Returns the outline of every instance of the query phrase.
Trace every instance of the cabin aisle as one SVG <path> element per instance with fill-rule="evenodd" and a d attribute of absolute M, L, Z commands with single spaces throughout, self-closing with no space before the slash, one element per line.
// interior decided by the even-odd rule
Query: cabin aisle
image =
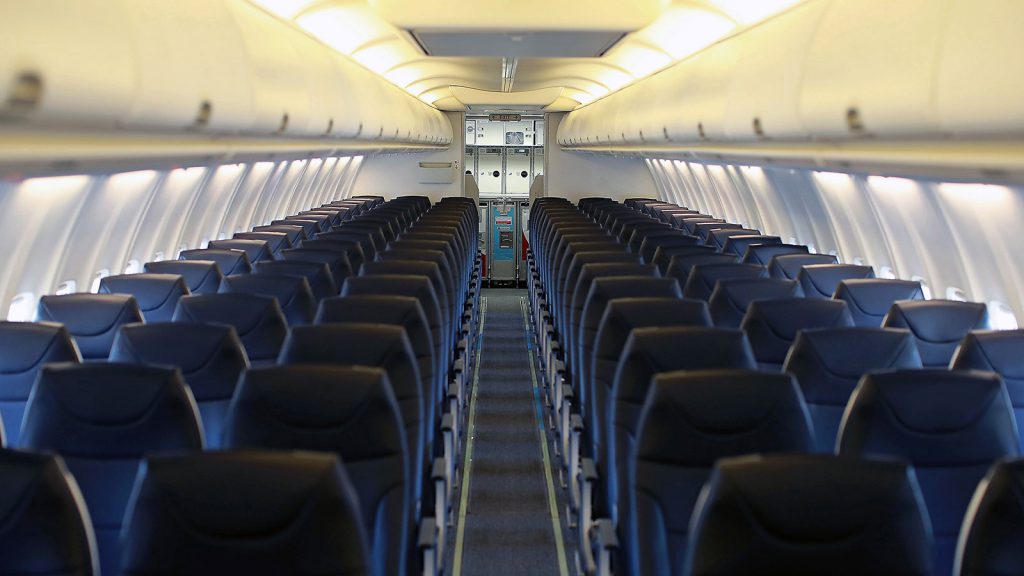
<path fill-rule="evenodd" d="M 471 438 L 466 448 L 471 460 L 462 484 L 469 494 L 459 494 L 460 509 L 455 510 L 456 533 L 446 573 L 454 576 L 547 574 L 568 575 L 560 510 L 564 510 L 561 490 L 554 488 L 558 472 L 550 467 L 553 455 L 546 437 L 543 444 L 538 398 L 531 369 L 532 355 L 527 346 L 527 330 L 524 312 L 525 290 L 485 290 L 482 295 L 485 300 L 481 359 L 475 393 L 475 406 L 471 407 Z"/>

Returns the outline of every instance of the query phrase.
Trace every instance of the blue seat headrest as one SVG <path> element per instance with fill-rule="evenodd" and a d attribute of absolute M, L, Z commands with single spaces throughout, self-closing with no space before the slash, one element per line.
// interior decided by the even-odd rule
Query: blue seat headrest
<path fill-rule="evenodd" d="M 346 252 L 342 251 L 326 250 L 306 248 L 282 250 L 280 254 L 282 260 L 319 263 L 327 264 L 333 275 L 335 282 L 340 282 L 344 278 L 352 274 L 353 272 L 349 258 Z"/>
<path fill-rule="evenodd" d="M 234 451 L 150 458 L 141 466 L 133 500 L 126 514 L 123 544 L 122 568 L 125 574 L 146 574 L 173 566 L 180 572 L 200 576 L 231 574 L 358 574 L 370 573 L 368 539 L 360 520 L 358 501 L 351 483 L 335 455 L 309 452 Z"/>
<path fill-rule="evenodd" d="M 885 327 L 908 328 L 917 340 L 919 350 L 925 366 L 947 366 L 956 347 L 966 334 L 972 330 L 982 330 L 990 328 L 987 307 L 984 303 L 952 301 L 948 300 L 928 300 L 924 301 L 896 301 L 882 322 Z"/>
<path fill-rule="evenodd" d="M 220 270 L 223 275 L 250 273 L 252 270 L 252 263 L 247 253 L 243 250 L 206 248 L 208 249 L 202 249 L 184 250 L 179 253 L 179 260 L 194 260 L 213 261 L 217 263 Z"/>
<path fill-rule="evenodd" d="M 431 355 L 434 339 L 421 303 L 417 298 L 408 296 L 361 294 L 329 298 L 321 302 L 315 321 L 316 324 L 346 323 L 370 323 L 399 325 L 404 328 L 412 346 L 418 356 Z"/>
<path fill-rule="evenodd" d="M 924 300 L 921 284 L 917 281 L 913 281 L 889 279 L 848 279 L 840 282 L 835 292 L 835 298 L 846 301 L 857 324 L 875 327 L 880 326 L 883 319 L 890 309 L 893 303 L 900 300 Z"/>
<path fill-rule="evenodd" d="M 24 447 L 36 451 L 55 451 L 67 457 L 100 458 L 136 458 L 153 451 L 202 450 L 203 440 L 195 405 L 178 369 L 170 367 L 115 363 L 95 363 L 91 364 L 53 364 L 43 368 L 29 401 L 22 429 L 21 442 Z"/>
<path fill-rule="evenodd" d="M 778 455 L 731 458 L 720 462 L 710 478 L 691 522 L 693 537 L 689 540 L 685 573 L 692 576 L 758 574 L 768 567 L 775 573 L 804 576 L 826 573 L 847 575 L 894 574 L 925 576 L 931 573 L 929 521 L 913 471 L 905 463 L 851 459 L 822 455 Z"/>
<path fill-rule="evenodd" d="M 249 360 L 260 360 L 276 357 L 288 332 L 288 325 L 282 309 L 275 298 L 261 295 L 236 293 L 226 294 L 219 293 L 184 297 L 180 300 L 172 321 L 199 323 L 207 322 L 232 325 L 244 344 Z"/>
<path fill-rule="evenodd" d="M 693 266 L 684 285 L 684 297 L 708 300 L 712 294 L 717 283 L 722 280 L 738 278 L 767 278 L 767 269 L 760 265 L 729 262 L 721 263 L 703 263 Z"/>
<path fill-rule="evenodd" d="M 81 357 L 68 330 L 61 324 L 49 322 L 0 322 L 0 400 L 11 401 L 23 401 L 27 399 L 40 369 L 47 363 L 68 362 L 76 363 L 81 361 Z"/>
<path fill-rule="evenodd" d="M 295 260 L 276 260 L 259 262 L 254 267 L 254 274 L 283 275 L 296 275 L 305 277 L 309 283 L 311 291 L 316 299 L 334 296 L 338 294 L 338 287 L 329 267 L 325 263 L 315 262 L 306 262 Z"/>
<path fill-rule="evenodd" d="M 145 273 L 166 274 L 177 274 L 183 278 L 190 292 L 195 294 L 216 292 L 219 287 L 222 275 L 219 265 L 214 260 L 166 260 L 157 262 L 149 262 L 144 265 Z"/>
<path fill-rule="evenodd" d="M 855 279 L 874 278 L 873 267 L 849 264 L 818 264 L 803 266 L 796 279 L 800 282 L 807 297 L 828 299 L 833 297 L 841 281 L 849 279 Z"/>
<path fill-rule="evenodd" d="M 90 360 L 106 359 L 118 328 L 123 324 L 143 321 L 143 317 L 134 296 L 119 294 L 98 294 L 76 293 L 63 295 L 47 295 L 40 298 L 37 309 L 36 320 L 41 321 L 50 321 L 63 323 L 75 340 L 83 359 Z"/>
<path fill-rule="evenodd" d="M 717 326 L 729 328 L 738 328 L 750 304 L 755 301 L 794 298 L 802 297 L 803 293 L 799 283 L 793 280 L 758 277 L 759 278 L 731 278 L 718 281 L 708 301 L 709 311 Z"/>
<path fill-rule="evenodd" d="M 722 248 L 722 252 L 735 254 L 742 257 L 750 246 L 764 244 L 782 244 L 781 238 L 777 236 L 765 235 L 735 235 L 729 237 Z"/>
<path fill-rule="evenodd" d="M 284 249 L 292 248 L 292 244 L 288 234 L 283 232 L 267 231 L 254 231 L 252 232 L 245 232 L 235 233 L 232 238 L 238 240 L 254 240 L 267 242 L 271 254 L 275 254 Z"/>
<path fill-rule="evenodd" d="M 980 484 L 964 522 L 957 550 L 957 564 L 953 574 L 1024 574 L 1024 550 L 1020 545 L 1024 532 L 1024 459 L 997 461 Z"/>
<path fill-rule="evenodd" d="M 755 244 L 748 247 L 743 257 L 743 262 L 759 264 L 767 266 L 775 256 L 787 254 L 808 254 L 808 248 L 806 245 L 784 244 Z"/>
<path fill-rule="evenodd" d="M 219 293 L 233 293 L 254 294 L 268 296 L 277 299 L 279 305 L 289 319 L 291 324 L 311 322 L 316 310 L 316 305 L 309 283 L 305 276 L 291 275 L 249 274 L 228 276 L 223 279 Z"/>
<path fill-rule="evenodd" d="M 807 265 L 830 264 L 837 264 L 838 260 L 836 256 L 828 254 L 789 253 L 773 256 L 768 265 L 770 276 L 783 279 L 796 279 L 802 267 Z"/>
<path fill-rule="evenodd" d="M 1015 406 L 1024 405 L 1024 334 L 1024 330 L 1002 330 L 1000 331 L 971 331 L 964 338 L 958 348 L 951 365 L 953 370 L 983 370 L 999 373 L 1004 380 Z"/>
<path fill-rule="evenodd" d="M 793 343 L 799 331 L 814 328 L 853 327 L 845 302 L 830 300 L 816 300 L 801 298 L 786 298 L 773 300 L 757 300 L 750 303 L 741 328 L 747 331 L 752 340 L 777 340 Z"/>
<path fill-rule="evenodd" d="M 134 296 L 142 314 L 149 321 L 169 320 L 179 298 L 190 293 L 189 289 L 181 275 L 173 274 L 144 273 L 108 276 L 101 279 L 98 291 L 101 294 L 129 294 Z"/>

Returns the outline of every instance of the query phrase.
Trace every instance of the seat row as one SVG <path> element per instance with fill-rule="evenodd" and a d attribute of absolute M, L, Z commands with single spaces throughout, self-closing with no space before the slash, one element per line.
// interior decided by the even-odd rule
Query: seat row
<path fill-rule="evenodd" d="M 545 374 L 553 426 L 569 486 L 573 520 L 578 522 L 584 570 L 630 574 L 683 574 L 687 527 L 701 487 L 718 458 L 764 452 L 838 451 L 840 455 L 901 457 L 916 468 L 932 523 L 928 531 L 934 573 L 950 573 L 955 543 L 971 492 L 994 460 L 1017 455 L 1020 443 L 1008 388 L 1000 376 L 944 371 L 961 342 L 953 367 L 997 370 L 1011 378 L 1022 373 L 1012 351 L 1024 341 L 1022 332 L 976 332 L 987 325 L 984 307 L 973 303 L 892 299 L 883 322 L 856 327 L 844 299 L 825 297 L 824 277 L 837 286 L 871 282 L 864 269 L 848 270 L 835 263 L 815 263 L 805 247 L 786 247 L 770 237 L 684 209 L 650 201 L 632 201 L 622 205 L 606 199 L 584 199 L 578 207 L 556 199 L 543 199 L 531 210 L 530 302 L 539 360 Z M 654 392 L 662 375 L 673 389 L 693 376 L 694 391 L 665 413 L 675 416 L 649 428 L 645 422 L 668 398 Z M 937 403 L 926 407 L 895 396 L 872 402 L 896 402 L 889 411 L 868 406 L 866 391 L 878 380 L 908 399 L 930 389 Z M 726 292 L 740 322 L 715 326 L 708 300 Z M 884 420 L 893 410 L 937 435 L 926 442 Z M 991 408 L 992 419 L 977 429 L 955 418 L 959 409 L 975 415 Z M 784 411 L 763 395 L 771 390 L 792 404 Z M 785 411 L 794 416 L 779 428 L 765 420 Z M 935 467 L 938 454 L 945 469 L 931 479 L 919 471 Z M 656 472 L 644 481 L 641 472 L 648 458 Z M 872 414 L 857 426 L 850 413 Z M 802 283 L 822 288 L 808 298 Z M 949 445 L 960 445 L 960 453 L 950 454 Z M 844 409 L 847 424 L 839 431 Z M 793 268 L 800 257 L 808 263 Z M 741 246 L 744 262 L 736 262 Z"/>
<path fill-rule="evenodd" d="M 89 512 L 64 512 L 63 528 L 85 517 L 83 534 L 98 545 L 91 561 L 80 540 L 64 538 L 65 556 L 53 546 L 33 546 L 10 558 L 11 566 L 78 566 L 76 573 L 120 574 L 169 569 L 191 573 L 364 573 L 384 575 L 437 572 L 457 473 L 460 422 L 463 418 L 465 375 L 472 367 L 479 298 L 479 272 L 476 261 L 477 210 L 472 200 L 451 199 L 433 206 L 423 197 L 403 197 L 387 202 L 375 197 L 340 201 L 182 255 L 183 261 L 148 263 L 146 273 L 104 279 L 100 293 L 43 297 L 39 306 L 39 323 L 0 323 L 0 412 L 8 424 L 10 445 L 34 453 L 58 453 L 56 460 L 8 450 L 2 458 L 48 472 L 54 495 Z M 294 319 L 284 314 L 295 293 L 274 290 L 285 281 L 297 286 L 308 313 Z M 335 458 L 255 451 L 322 450 Z M 246 549 L 259 549 L 243 567 L 227 563 Z M 224 454 L 191 454 L 205 449 L 225 449 Z M 199 478 L 215 486 L 204 492 Z"/>

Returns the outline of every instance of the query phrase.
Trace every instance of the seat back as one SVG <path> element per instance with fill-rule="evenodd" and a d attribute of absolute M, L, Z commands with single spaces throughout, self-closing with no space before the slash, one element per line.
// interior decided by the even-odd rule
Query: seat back
<path fill-rule="evenodd" d="M 708 231 L 705 238 L 705 244 L 719 251 L 723 250 L 729 238 L 733 236 L 760 236 L 761 234 L 759 230 L 740 227 L 712 227 Z"/>
<path fill-rule="evenodd" d="M 189 261 L 194 260 L 215 262 L 218 266 L 222 275 L 243 274 L 252 272 L 252 264 L 246 251 L 231 249 L 216 249 L 208 248 L 202 249 L 184 250 L 180 252 L 179 259 Z"/>
<path fill-rule="evenodd" d="M 144 272 L 154 274 L 167 274 L 180 275 L 184 280 L 190 294 L 214 293 L 218 290 L 222 276 L 220 268 L 216 262 L 211 260 L 164 260 L 157 262 L 149 262 L 144 265 Z"/>
<path fill-rule="evenodd" d="M 269 296 L 237 293 L 227 294 L 220 293 L 185 297 L 181 299 L 173 317 L 174 322 L 227 324 L 234 327 L 244 347 L 251 365 L 265 365 L 274 363 L 288 333 L 287 321 L 276 299 Z"/>
<path fill-rule="evenodd" d="M 77 293 L 64 295 L 45 295 L 40 298 L 36 314 L 36 320 L 63 323 L 74 340 L 84 361 L 102 361 L 107 359 L 111 346 L 119 328 L 124 324 L 144 321 L 136 300 L 131 295 L 117 294 L 98 294 Z"/>
<path fill-rule="evenodd" d="M 730 253 L 742 257 L 746 254 L 748 248 L 754 245 L 771 244 L 782 244 L 781 237 L 766 235 L 746 235 L 740 234 L 728 237 L 722 249 L 722 253 Z"/>
<path fill-rule="evenodd" d="M 256 452 L 240 451 L 197 454 L 188 456 L 149 458 L 142 467 L 125 527 L 123 573 L 127 576 L 141 576 L 162 572 L 172 565 L 177 573 L 198 576 L 220 576 L 226 574 L 311 576 L 371 573 L 372 563 L 354 489 L 336 455 L 310 452 Z"/>
<path fill-rule="evenodd" d="M 222 249 L 239 250 L 243 251 L 248 255 L 250 262 L 257 262 L 265 260 L 275 260 L 274 253 L 270 243 L 264 240 L 252 240 L 226 239 L 224 240 L 216 240 L 210 241 L 208 247 L 211 249 Z"/>
<path fill-rule="evenodd" d="M 249 370 L 241 382 L 231 408 L 225 436 L 225 448 L 232 449 L 312 450 L 337 454 L 358 497 L 363 526 L 368 537 L 374 575 L 408 574 L 405 563 L 412 518 L 410 508 L 411 486 L 402 421 L 385 370 L 361 366 L 309 366 L 295 365 Z"/>
<path fill-rule="evenodd" d="M 748 336 L 759 365 L 763 370 L 780 371 L 790 348 L 800 331 L 815 328 L 836 328 L 853 326 L 846 304 L 842 301 L 799 298 L 754 301 L 750 304 L 742 321 L 740 327 Z"/>
<path fill-rule="evenodd" d="M 717 461 L 723 458 L 745 455 L 809 451 L 813 445 L 811 426 L 799 387 L 791 376 L 739 370 L 690 371 L 655 375 L 638 428 L 635 459 L 630 463 L 629 488 L 620 492 L 620 533 L 627 560 L 635 568 L 632 573 L 656 576 L 680 574 L 685 560 L 691 515 L 704 485 Z"/>
<path fill-rule="evenodd" d="M 960 576 L 991 574 L 1015 574 L 1024 573 L 1024 549 L 1019 545 L 1024 537 L 1024 503 L 1021 496 L 1024 491 L 1024 459 L 996 462 L 978 487 L 964 522 L 959 538 L 953 575 Z"/>
<path fill-rule="evenodd" d="M 18 446 L 25 407 L 38 374 L 46 364 L 62 362 L 81 363 L 81 357 L 67 328 L 60 324 L 45 322 L 32 323 L 24 322 L 0 322 L 0 418 L 5 432 L 0 437 L 0 445 Z"/>
<path fill-rule="evenodd" d="M 174 366 L 179 369 L 196 402 L 209 448 L 220 448 L 223 426 L 229 404 L 239 378 L 249 366 L 245 350 L 234 328 L 230 325 L 190 323 L 157 323 L 153 324 L 130 324 L 122 327 L 114 342 L 110 356 L 110 362 Z"/>
<path fill-rule="evenodd" d="M 39 452 L 52 452 L 62 455 L 68 468 L 75 478 L 87 505 L 98 545 L 100 564 L 105 574 L 118 574 L 120 551 L 118 536 L 139 463 L 146 454 L 203 450 L 203 436 L 193 400 L 178 370 L 173 368 L 114 363 L 54 364 L 43 368 L 27 407 L 21 438 L 23 448 Z"/>
<path fill-rule="evenodd" d="M 307 279 L 303 276 L 285 275 L 250 274 L 228 276 L 223 279 L 219 292 L 228 294 L 235 293 L 265 295 L 276 298 L 289 326 L 303 325 L 312 322 L 316 309 L 317 304 Z"/>
<path fill-rule="evenodd" d="M 656 248 L 651 263 L 655 264 L 663 275 L 668 275 L 668 271 L 673 257 L 704 255 L 715 255 L 719 254 L 713 247 L 698 245 L 696 246 L 660 246 Z M 735 258 L 731 261 L 737 260 Z"/>
<path fill-rule="evenodd" d="M 264 241 L 268 243 L 271 255 L 275 257 L 281 250 L 292 248 L 292 242 L 288 234 L 284 232 L 266 231 L 255 231 L 251 232 L 241 232 L 233 234 L 232 239 Z"/>
<path fill-rule="evenodd" d="M 724 328 L 738 328 L 742 321 L 751 302 L 755 301 L 802 297 L 803 293 L 799 283 L 794 280 L 786 280 L 761 277 L 757 278 L 733 278 L 718 281 L 708 301 L 709 312 L 716 326 Z"/>
<path fill-rule="evenodd" d="M 99 294 L 128 294 L 134 297 L 146 322 L 160 322 L 169 321 L 177 304 L 178 298 L 191 294 L 182 276 L 175 274 L 166 274 L 144 273 L 109 276 L 102 278 L 98 290 Z"/>
<path fill-rule="evenodd" d="M 848 405 L 837 444 L 837 452 L 844 456 L 904 459 L 915 466 L 931 521 L 935 540 L 933 554 L 935 574 L 951 574 L 957 537 L 970 500 L 978 483 L 995 460 L 1019 454 L 1018 432 L 1005 387 L 998 375 L 984 372 L 953 372 L 935 369 L 871 372 L 861 380 Z"/>
<path fill-rule="evenodd" d="M 308 238 L 306 230 L 303 226 L 297 225 L 286 225 L 281 224 L 277 225 L 266 225 L 253 227 L 253 232 L 272 232 L 285 234 L 288 240 L 289 247 L 297 247 L 301 246 L 302 241 Z"/>
<path fill-rule="evenodd" d="M 838 264 L 838 260 L 836 256 L 829 254 L 789 253 L 774 255 L 768 263 L 769 277 L 790 280 L 796 280 L 803 266 L 812 265 L 821 265 Z"/>
<path fill-rule="evenodd" d="M 100 575 L 94 535 L 88 521 L 85 504 L 74 480 L 59 456 L 4 450 L 0 450 L 0 483 L 4 488 L 0 493 L 0 516 L 3 520 L 3 536 L 0 541 L 0 565 L 6 574 L 49 574 L 65 576 L 96 576 Z"/>
<path fill-rule="evenodd" d="M 346 253 L 342 251 L 318 250 L 307 248 L 283 250 L 280 255 L 282 260 L 310 263 L 326 264 L 331 273 L 334 282 L 339 286 L 345 279 L 354 273 L 349 259 Z"/>
<path fill-rule="evenodd" d="M 920 505 L 921 492 L 912 469 L 900 462 L 859 460 L 820 455 L 745 456 L 723 460 L 716 466 L 694 514 L 685 568 L 680 573 L 690 576 L 734 576 L 763 573 L 769 566 L 772 573 L 794 576 L 892 574 L 923 576 L 934 574 L 929 555 L 929 518 Z"/>
<path fill-rule="evenodd" d="M 947 368 L 957 347 L 964 337 L 972 330 L 985 330 L 990 328 L 987 307 L 984 303 L 966 302 L 947 300 L 929 300 L 925 301 L 898 301 L 894 303 L 881 323 L 885 327 L 909 329 L 914 336 L 924 367 Z"/>
<path fill-rule="evenodd" d="M 305 277 L 308 283 L 314 300 L 318 302 L 325 298 L 338 295 L 338 287 L 327 264 L 316 262 L 307 262 L 296 260 L 277 260 L 275 261 L 264 261 L 256 264 L 253 271 L 254 274 L 278 275 L 291 275 Z"/>
<path fill-rule="evenodd" d="M 798 333 L 784 364 L 783 371 L 795 376 L 803 391 L 814 426 L 817 452 L 832 453 L 835 448 L 838 431 L 845 407 L 862 376 L 871 371 L 905 368 L 921 368 L 921 362 L 914 340 L 907 330 L 853 327 L 849 328 L 829 328 L 804 330 Z"/>
<path fill-rule="evenodd" d="M 915 281 L 888 279 L 849 279 L 840 282 L 834 294 L 835 299 L 846 301 L 855 325 L 874 328 L 881 326 L 883 319 L 896 301 L 903 300 L 925 300 L 921 284 Z"/>
<path fill-rule="evenodd" d="M 821 264 L 817 265 L 804 265 L 797 276 L 807 298 L 828 299 L 832 298 L 840 284 L 843 280 L 856 279 L 874 278 L 873 267 L 849 264 Z"/>
<path fill-rule="evenodd" d="M 343 239 L 329 232 L 318 235 L 315 239 L 309 240 L 303 243 L 302 248 L 304 249 L 343 253 L 347 258 L 353 274 L 357 272 L 359 268 L 364 262 L 369 260 L 359 241 L 353 240 Z"/>
<path fill-rule="evenodd" d="M 808 254 L 808 247 L 805 245 L 787 244 L 756 244 L 748 247 L 743 257 L 743 262 L 768 266 L 775 256 L 786 254 Z"/>
<path fill-rule="evenodd" d="M 994 372 L 1001 376 L 1007 389 L 1017 422 L 1019 431 L 1024 431 L 1024 353 L 1024 330 L 1002 330 L 998 331 L 971 331 L 963 339 L 950 363 L 950 370 L 980 370 Z"/>
<path fill-rule="evenodd" d="M 685 298 L 697 299 L 705 301 L 709 300 L 718 282 L 726 279 L 747 278 L 767 278 L 767 269 L 762 265 L 724 262 L 726 263 L 710 263 L 694 265 L 690 271 L 685 282 L 683 292 Z M 680 277 L 677 272 L 676 279 Z"/>

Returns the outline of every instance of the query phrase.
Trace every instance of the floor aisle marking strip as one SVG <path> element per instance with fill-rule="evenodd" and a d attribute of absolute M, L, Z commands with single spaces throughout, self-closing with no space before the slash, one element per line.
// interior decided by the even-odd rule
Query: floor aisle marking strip
<path fill-rule="evenodd" d="M 453 576 L 461 576 L 464 541 L 465 525 L 470 484 L 471 462 L 475 429 L 475 419 L 480 366 L 482 362 L 481 357 L 483 346 L 483 336 L 486 319 L 487 303 L 486 297 L 481 297 L 480 324 L 477 336 L 476 349 L 476 361 L 470 398 L 468 422 L 466 433 L 466 443 L 463 466 L 463 476 L 460 496 L 459 515 L 457 524 L 455 548 L 453 555 L 453 565 L 452 572 Z"/>
<path fill-rule="evenodd" d="M 541 392 L 537 382 L 534 358 L 528 351 L 528 356 L 535 401 L 537 405 L 536 417 L 539 430 L 545 476 L 546 480 L 549 508 L 555 540 L 560 576 L 569 576 L 566 552 L 562 533 L 560 515 L 558 511 L 556 495 L 551 468 L 552 463 L 549 454 L 546 431 L 542 409 Z M 520 299 L 521 308 L 524 322 L 529 326 L 525 297 Z M 526 342 L 530 342 L 528 333 Z"/>

